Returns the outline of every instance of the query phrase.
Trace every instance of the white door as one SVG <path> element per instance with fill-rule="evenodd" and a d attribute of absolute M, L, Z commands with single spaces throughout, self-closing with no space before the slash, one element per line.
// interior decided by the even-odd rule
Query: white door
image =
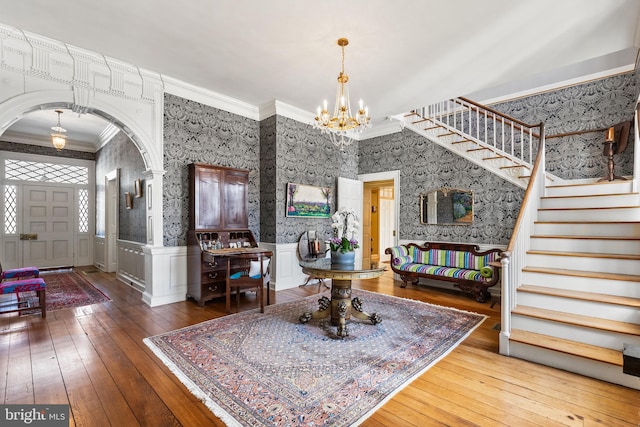
<path fill-rule="evenodd" d="M 24 185 L 22 209 L 23 217 L 21 234 L 26 235 L 22 238 L 23 258 L 23 265 L 35 265 L 39 267 L 64 266 L 71 266 L 75 263 L 73 258 L 75 221 L 74 189 L 70 188 Z"/>
<path fill-rule="evenodd" d="M 337 210 L 344 209 L 353 209 L 360 223 L 362 222 L 363 196 L 363 182 L 356 180 L 346 178 L 338 177 L 337 190 Z M 355 266 L 362 266 L 362 253 L 361 248 L 356 251 Z M 362 230 L 362 225 L 358 229 L 357 238 L 358 242 L 362 242 L 363 235 Z"/>

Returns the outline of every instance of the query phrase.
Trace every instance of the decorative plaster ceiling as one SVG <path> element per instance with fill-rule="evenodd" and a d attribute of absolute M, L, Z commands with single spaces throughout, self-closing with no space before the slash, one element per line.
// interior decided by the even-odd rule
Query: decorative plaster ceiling
<path fill-rule="evenodd" d="M 1 23 L 95 52 L 258 106 L 277 100 L 311 113 L 325 98 L 332 104 L 340 61 L 340 49 L 335 43 L 340 36 L 350 40 L 345 52 L 345 70 L 350 75 L 352 103 L 362 98 L 369 107 L 375 126 L 387 117 L 433 102 L 457 96 L 466 96 L 482 101 L 572 80 L 632 70 L 636 60 L 640 3 L 636 0 L 451 0 L 381 0 L 359 1 L 327 0 L 318 3 L 295 0 L 262 1 L 258 0 L 192 0 L 185 2 L 158 0 L 63 1 L 52 3 L 47 0 L 0 0 Z M 73 113 L 62 115 L 63 125 L 71 126 Z M 87 142 L 95 146 L 99 138 L 95 134 Z"/>

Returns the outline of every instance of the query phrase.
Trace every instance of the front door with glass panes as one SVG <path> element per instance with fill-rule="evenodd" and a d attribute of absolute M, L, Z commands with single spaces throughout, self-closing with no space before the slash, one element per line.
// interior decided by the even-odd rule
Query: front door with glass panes
<path fill-rule="evenodd" d="M 29 159 L 4 158 L 2 162 L 4 201 L 3 205 L 2 264 L 5 269 L 29 265 L 44 267 L 87 265 L 93 264 L 92 236 L 89 232 L 92 224 L 89 192 L 90 184 L 89 173 L 90 167 L 83 165 L 60 164 L 51 162 L 32 160 L 37 158 L 48 159 L 41 156 L 29 156 Z"/>

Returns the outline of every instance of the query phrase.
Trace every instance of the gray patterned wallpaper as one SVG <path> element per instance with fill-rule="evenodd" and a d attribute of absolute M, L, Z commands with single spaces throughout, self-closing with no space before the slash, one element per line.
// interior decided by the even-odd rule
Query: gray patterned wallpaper
<path fill-rule="evenodd" d="M 553 174 L 565 179 L 599 178 L 607 175 L 607 158 L 602 154 L 604 137 L 604 132 L 600 131 L 556 138 L 548 138 L 552 135 L 586 130 L 605 128 L 626 120 L 632 120 L 638 92 L 638 73 L 636 72 L 606 78 L 493 105 L 492 108 L 530 124 L 545 122 L 546 146 L 546 169 Z M 616 175 L 631 175 L 633 166 L 633 148 L 632 143 L 623 153 L 614 156 Z"/>
<path fill-rule="evenodd" d="M 249 170 L 249 226 L 257 240 L 261 240 L 259 227 L 260 221 L 260 131 L 258 122 L 241 116 L 169 94 L 165 94 L 164 107 L 164 168 L 163 209 L 164 221 L 163 225 L 165 246 L 186 246 L 186 236 L 189 224 L 188 217 L 188 164 L 197 162 Z"/>
<path fill-rule="evenodd" d="M 15 152 L 43 155 L 55 157 L 69 158 L 85 160 L 95 160 L 95 154 L 87 152 L 66 149 L 59 151 L 53 147 L 15 143 L 4 141 L 0 141 L 0 151 Z"/>
<path fill-rule="evenodd" d="M 119 238 L 125 240 L 141 243 L 146 243 L 146 217 L 145 196 L 144 191 L 141 198 L 133 198 L 132 209 L 126 209 L 124 195 L 125 191 L 134 194 L 134 182 L 137 178 L 142 180 L 142 188 L 145 188 L 142 174 L 145 170 L 144 162 L 137 147 L 124 133 L 120 132 L 106 145 L 96 153 L 96 235 L 105 236 L 105 185 L 104 176 L 115 169 L 120 169 L 119 210 Z"/>
<path fill-rule="evenodd" d="M 444 241 L 503 245 L 507 244 L 517 217 L 524 194 L 524 190 L 496 176 L 482 168 L 431 142 L 425 138 L 407 129 L 399 133 L 379 137 L 360 142 L 359 165 L 359 173 L 363 174 L 394 170 L 400 170 L 400 206 L 399 239 L 416 241 L 422 243 L 426 241 Z M 420 194 L 442 187 L 469 189 L 474 192 L 474 222 L 470 225 L 429 225 L 420 223 L 420 205 L 419 200 Z"/>
<path fill-rule="evenodd" d="M 276 243 L 296 243 L 303 232 L 307 230 L 317 230 L 322 238 L 329 238 L 331 234 L 331 220 L 311 218 L 286 218 L 286 183 L 294 183 L 327 187 L 332 188 L 331 207 L 333 212 L 336 206 L 335 198 L 336 180 L 339 176 L 356 180 L 358 173 L 357 141 L 342 151 L 331 143 L 327 135 L 323 135 L 311 126 L 282 116 L 276 116 L 264 120 L 261 124 L 261 135 L 266 137 L 262 151 L 265 156 L 261 164 L 264 181 L 261 189 L 266 195 L 266 203 L 262 208 L 261 226 L 264 233 L 262 241 Z"/>

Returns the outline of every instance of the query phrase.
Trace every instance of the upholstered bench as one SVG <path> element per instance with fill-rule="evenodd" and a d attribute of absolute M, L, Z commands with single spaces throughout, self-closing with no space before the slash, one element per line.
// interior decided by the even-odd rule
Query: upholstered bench
<path fill-rule="evenodd" d="M 457 243 L 426 242 L 424 246 L 419 246 L 413 243 L 387 248 L 385 253 L 390 254 L 390 264 L 393 271 L 398 274 L 403 282 L 402 287 L 406 287 L 409 281 L 414 285 L 418 283 L 420 277 L 429 278 L 454 282 L 461 290 L 473 294 L 478 302 L 486 302 L 490 295 L 487 289 L 497 283 L 499 279 L 499 271 L 489 264 L 500 259 L 501 249 L 494 249 L 479 251 L 478 245 Z"/>
<path fill-rule="evenodd" d="M 26 278 L 39 277 L 39 269 L 36 267 L 25 267 L 17 268 L 6 270 L 2 270 L 0 265 L 0 278 L 2 281 L 10 279 L 22 279 Z"/>
<path fill-rule="evenodd" d="M 10 294 L 15 293 L 18 300 L 18 308 L 14 309 L 15 310 L 2 311 L 2 313 L 16 312 L 21 312 L 29 309 L 40 308 L 42 317 L 46 317 L 46 284 L 42 278 L 37 277 L 4 281 L 0 283 L 0 295 L 5 294 Z M 39 300 L 39 307 L 21 306 L 25 303 L 21 301 L 19 294 L 22 292 L 36 292 Z"/>

